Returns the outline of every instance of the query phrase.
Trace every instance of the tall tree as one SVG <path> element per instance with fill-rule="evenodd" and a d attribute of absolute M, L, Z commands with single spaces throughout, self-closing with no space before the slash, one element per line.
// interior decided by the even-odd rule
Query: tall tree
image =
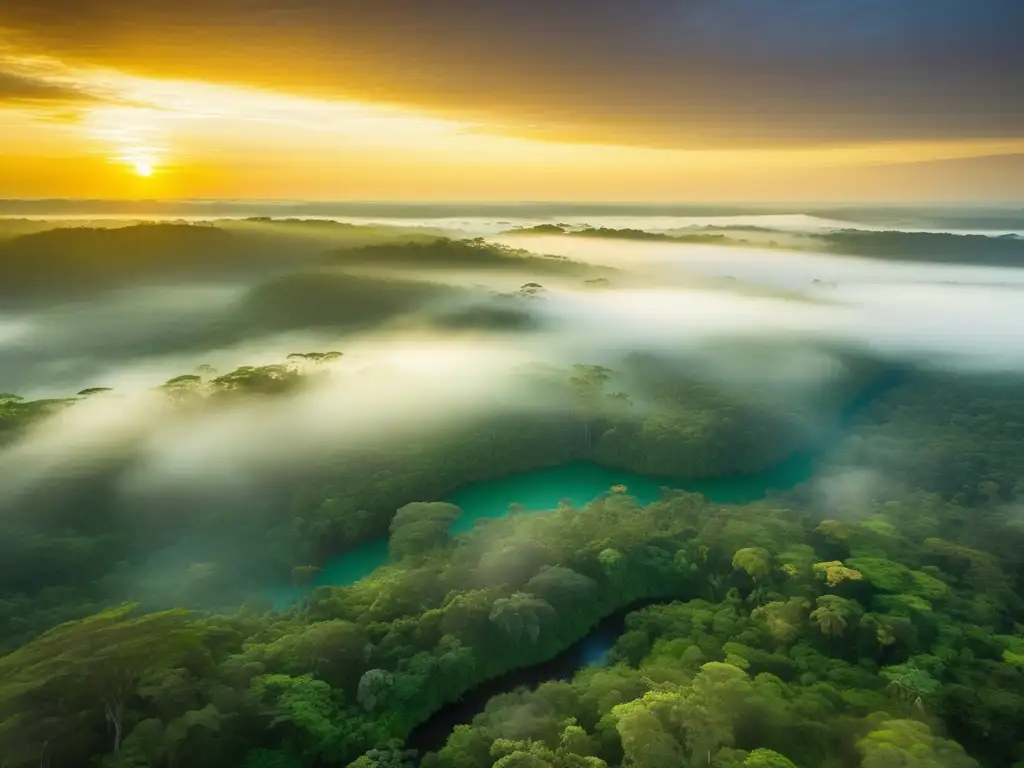
<path fill-rule="evenodd" d="M 123 738 L 125 707 L 145 673 L 168 666 L 201 647 L 202 632 L 188 618 L 188 611 L 174 610 L 131 617 L 136 605 L 128 604 L 83 619 L 62 624 L 0 660 L 0 751 L 15 755 L 13 765 L 19 765 L 18 756 L 26 753 L 24 722 L 32 723 L 31 740 L 40 740 L 27 750 L 38 755 L 48 742 L 51 749 L 59 750 L 58 740 L 79 735 L 94 713 L 105 719 L 112 733 L 111 750 L 117 755 Z"/>
<path fill-rule="evenodd" d="M 489 618 L 493 623 L 499 627 L 515 642 L 528 638 L 532 643 L 536 643 L 545 624 L 554 620 L 557 616 L 550 604 L 546 601 L 529 593 L 516 592 L 507 598 L 500 598 L 494 602 Z"/>
<path fill-rule="evenodd" d="M 573 366 L 573 375 L 570 379 L 570 383 L 577 398 L 583 407 L 584 432 L 585 446 L 590 449 L 592 443 L 591 425 L 595 413 L 602 404 L 604 386 L 611 377 L 611 370 L 602 366 L 577 364 Z"/>

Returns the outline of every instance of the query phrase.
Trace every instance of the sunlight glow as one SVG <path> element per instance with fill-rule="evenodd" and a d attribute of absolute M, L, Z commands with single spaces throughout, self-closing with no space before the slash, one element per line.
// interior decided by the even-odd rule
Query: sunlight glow
<path fill-rule="evenodd" d="M 815 182 L 815 174 L 847 169 L 846 182 L 856 181 L 869 167 L 1023 153 L 1024 139 L 971 139 L 761 148 L 660 149 L 539 140 L 515 135 L 515 127 L 453 119 L 393 106 L 300 96 L 234 85 L 135 76 L 106 68 L 74 67 L 52 58 L 12 54 L 0 44 L 0 69 L 89 97 L 55 106 L 0 108 L 0 144 L 17 146 L 20 184 L 71 185 L 55 157 L 74 158 L 83 170 L 73 185 L 98 196 L 131 196 L 136 190 L 119 175 L 97 170 L 103 165 L 130 169 L 141 179 L 160 169 L 162 194 L 185 197 L 237 196 L 314 198 L 460 198 L 487 189 L 487 196 L 523 199 L 528 196 L 631 199 L 721 196 L 724 190 L 743 189 L 773 197 L 787 188 L 778 175 L 784 171 L 789 186 Z M 46 141 L 46 155 L 28 151 Z"/>

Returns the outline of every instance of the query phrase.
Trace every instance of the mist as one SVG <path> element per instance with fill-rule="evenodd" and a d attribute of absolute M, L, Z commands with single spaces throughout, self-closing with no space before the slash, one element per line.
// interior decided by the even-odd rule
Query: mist
<path fill-rule="evenodd" d="M 1019 371 L 1024 364 L 1024 320 L 1018 319 L 1024 273 L 1008 269 L 892 264 L 817 254 L 544 237 L 528 239 L 532 251 L 568 257 L 581 266 L 580 274 L 540 277 L 542 291 L 532 297 L 506 297 L 532 275 L 528 269 L 354 268 L 345 273 L 387 276 L 410 284 L 447 286 L 454 291 L 410 303 L 371 328 L 296 327 L 284 333 L 259 333 L 220 344 L 202 332 L 231 315 L 254 285 L 252 281 L 218 285 L 185 283 L 119 289 L 96 298 L 6 315 L 0 329 L 0 389 L 31 397 L 68 395 L 83 387 L 110 387 L 126 397 L 85 402 L 45 423 L 4 452 L 5 475 L 25 480 L 38 474 L 24 465 L 33 457 L 55 457 L 100 450 L 94 445 L 80 445 L 77 436 L 102 424 L 101 437 L 115 447 L 130 434 L 136 442 L 131 489 L 204 481 L 203 474 L 237 485 L 249 474 L 288 470 L 327 446 L 356 447 L 366 436 L 411 439 L 490 412 L 551 407 L 520 375 L 524 364 L 599 363 L 613 368 L 637 351 L 680 362 L 725 386 L 759 388 L 776 381 L 795 403 L 835 374 L 837 348 L 940 367 Z M 327 380 L 284 400 L 237 404 L 178 423 L 146 403 L 148 389 L 204 363 L 223 373 L 237 366 L 279 363 L 289 352 L 331 348 L 345 352 Z M 524 328 L 438 330 L 431 318 L 499 303 L 531 321 Z M 587 268 L 609 279 L 600 288 L 587 285 Z"/>
<path fill-rule="evenodd" d="M 490 251 L 482 241 L 480 268 L 464 258 L 409 262 L 395 250 L 340 250 L 296 266 L 286 261 L 252 276 L 241 271 L 212 280 L 148 277 L 137 285 L 4 313 L 0 331 L 0 388 L 30 399 L 64 397 L 87 387 L 112 388 L 39 420 L 2 447 L 0 478 L 8 516 L 32 502 L 91 476 L 105 476 L 116 505 L 160 516 L 181 505 L 218 506 L 224 519 L 242 522 L 252 504 L 287 503 L 281 488 L 372 452 L 454 439 L 463 431 L 502 418 L 563 418 L 576 412 L 565 384 L 551 384 L 577 363 L 608 367 L 612 386 L 628 394 L 635 419 L 657 411 L 660 396 L 629 373 L 638 355 L 740 401 L 768 402 L 780 418 L 797 419 L 806 434 L 825 431 L 820 405 L 851 376 L 851 358 L 952 370 L 1019 371 L 1024 367 L 1024 321 L 1016 320 L 1024 276 L 1013 269 L 881 262 L 820 253 L 579 238 L 500 236 L 495 241 L 520 250 Z M 154 388 L 173 377 L 202 370 L 206 382 L 240 367 L 283 364 L 290 353 L 335 349 L 343 354 L 293 391 L 271 397 L 207 398 L 188 408 L 170 407 Z M 222 534 L 207 532 L 201 524 L 175 545 L 184 568 Z M 827 492 L 829 506 L 856 493 L 866 475 Z"/>
<path fill-rule="evenodd" d="M 0 242 L 0 265 L 10 267 L 0 302 L 0 650 L 31 646 L 46 630 L 122 603 L 137 604 L 145 616 L 176 607 L 240 640 L 217 664 L 241 696 L 285 679 L 333 686 L 361 728 L 379 715 L 366 707 L 366 687 L 406 676 L 410 728 L 506 666 L 501 648 L 513 648 L 527 666 L 570 646 L 608 617 L 627 624 L 619 646 L 604 649 L 629 676 L 701 656 L 746 676 L 740 641 L 682 638 L 667 652 L 615 612 L 669 597 L 668 611 L 716 611 L 678 624 L 724 632 L 741 609 L 748 634 L 768 628 L 759 652 L 787 675 L 800 660 L 785 656 L 765 611 L 800 611 L 803 655 L 837 648 L 817 620 L 835 603 L 885 623 L 891 606 L 948 610 L 951 620 L 989 621 L 990 599 L 941 599 L 976 587 L 1017 609 L 1004 585 L 1021 579 L 1021 392 L 1024 385 L 1024 278 L 1017 239 L 933 233 L 918 239 L 870 226 L 850 234 L 840 219 L 783 215 L 687 221 L 638 217 L 347 222 L 256 219 L 29 230 Z M 475 647 L 475 669 L 422 682 L 411 660 L 461 665 Z M 881 642 L 871 663 L 894 669 L 888 636 L 869 627 L 857 652 Z M 373 743 L 342 738 L 343 763 Z M 856 582 L 841 598 L 819 571 Z M 1004 635 L 1013 626 L 1009 613 L 994 619 Z M 1003 578 L 982 551 L 1006 564 Z"/>
<path fill-rule="evenodd" d="M 666 335 L 677 341 L 698 341 L 733 336 L 772 337 L 848 343 L 896 357 L 904 355 L 938 365 L 967 365 L 1016 370 L 1024 363 L 1024 324 L 1013 310 L 1024 297 L 1024 272 L 1017 269 L 957 265 L 886 262 L 838 256 L 747 248 L 592 240 L 583 238 L 510 236 L 499 240 L 516 245 L 527 243 L 538 250 L 617 269 L 633 280 L 648 281 L 649 289 L 606 290 L 597 295 L 574 292 L 569 301 L 585 324 L 608 319 L 607 334 L 625 333 L 624 343 Z"/>

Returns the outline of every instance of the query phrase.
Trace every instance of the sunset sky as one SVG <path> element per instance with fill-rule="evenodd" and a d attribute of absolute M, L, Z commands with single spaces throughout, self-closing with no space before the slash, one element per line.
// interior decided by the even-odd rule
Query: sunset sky
<path fill-rule="evenodd" d="M 0 198 L 269 198 L 276 199 L 717 201 L 734 200 L 1024 201 L 1024 2 L 1020 0 L 289 0 L 12 0 L 0 4 Z"/>

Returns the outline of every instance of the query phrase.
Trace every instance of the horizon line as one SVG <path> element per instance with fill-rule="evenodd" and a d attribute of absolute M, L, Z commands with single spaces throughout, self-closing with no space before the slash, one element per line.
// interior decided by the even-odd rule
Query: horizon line
<path fill-rule="evenodd" d="M 129 205 L 251 205 L 274 206 L 296 205 L 343 206 L 351 205 L 440 207 L 445 206 L 479 207 L 488 206 L 550 206 L 554 205 L 608 207 L 614 206 L 660 208 L 683 207 L 691 208 L 744 207 L 777 208 L 795 206 L 882 208 L 957 207 L 993 208 L 1000 207 L 1024 207 L 1024 199 L 953 199 L 939 200 L 919 199 L 903 201 L 830 199 L 744 200 L 693 201 L 683 200 L 673 201 L 554 199 L 440 199 L 436 200 L 339 198 L 335 199 L 301 198 L 143 198 L 63 197 L 9 198 L 0 198 L 0 205 L 91 204 L 102 204 L 106 206 Z"/>

